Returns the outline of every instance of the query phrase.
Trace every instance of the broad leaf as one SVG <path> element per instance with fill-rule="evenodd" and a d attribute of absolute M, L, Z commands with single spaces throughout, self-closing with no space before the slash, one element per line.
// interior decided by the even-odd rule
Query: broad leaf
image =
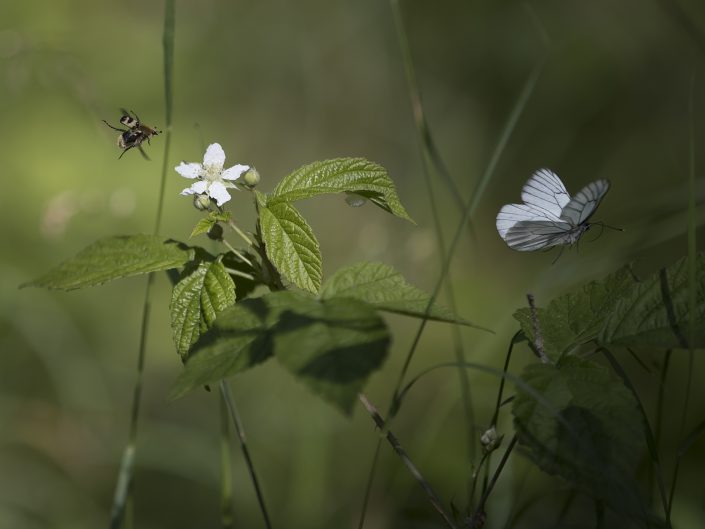
<path fill-rule="evenodd" d="M 342 158 L 315 162 L 302 167 L 285 177 L 267 198 L 268 205 L 310 198 L 321 194 L 342 193 L 353 193 L 370 200 L 383 209 L 399 217 L 413 222 L 401 203 L 397 194 L 394 184 L 383 167 L 363 158 Z"/>
<path fill-rule="evenodd" d="M 294 292 L 280 292 L 275 295 L 280 304 L 281 315 L 274 331 L 275 356 L 282 364 L 314 392 L 333 404 L 346 414 L 350 414 L 357 398 L 371 373 L 381 366 L 387 355 L 390 338 L 386 325 L 373 308 L 365 303 L 351 299 L 332 299 L 320 301 Z"/>
<path fill-rule="evenodd" d="M 221 313 L 212 328 L 200 338 L 193 348 L 172 393 L 175 398 L 192 389 L 234 375 L 274 355 L 282 365 L 314 392 L 346 413 L 350 413 L 357 395 L 372 372 L 380 367 L 387 355 L 390 338 L 385 323 L 371 307 L 362 302 L 350 299 L 318 300 L 305 293 L 281 291 L 271 293 L 259 298 L 241 301 Z"/>
<path fill-rule="evenodd" d="M 263 298 L 244 300 L 233 305 L 221 312 L 210 330 L 201 336 L 192 349 L 184 368 L 171 393 L 174 399 L 193 389 L 234 375 L 264 361 L 272 355 L 271 335 L 268 329 L 277 318 L 272 316 Z"/>
<path fill-rule="evenodd" d="M 609 315 L 599 337 L 599 342 L 606 345 L 611 344 L 623 346 L 647 346 L 669 348 L 687 348 L 689 329 L 689 295 L 687 259 L 683 258 L 667 268 L 661 270 L 645 281 L 635 282 L 632 289 L 625 295 L 621 297 Z M 696 256 L 696 283 L 694 324 L 695 322 L 693 348 L 705 348 L 705 254 L 701 253 Z"/>
<path fill-rule="evenodd" d="M 322 262 L 319 245 L 311 228 L 300 214 L 292 205 L 285 202 L 280 202 L 267 207 L 260 203 L 259 212 L 262 237 L 264 242 L 267 256 L 281 274 L 301 289 L 316 293 L 320 288 L 322 276 Z"/>
<path fill-rule="evenodd" d="M 177 350 L 182 357 L 187 355 L 190 348 L 196 341 L 201 334 L 210 328 L 216 319 L 217 315 L 235 302 L 235 284 L 222 263 L 218 261 L 201 261 L 195 269 L 185 270 L 183 276 L 173 289 L 170 307 L 171 323 L 173 337 Z"/>
<path fill-rule="evenodd" d="M 573 356 L 563 358 L 558 366 L 538 363 L 528 365 L 521 376 L 524 382 L 543 397 L 544 402 L 539 402 L 527 392 L 520 389 L 513 403 L 514 426 L 519 436 L 519 442 L 527 448 L 529 457 L 545 472 L 561 476 L 595 497 L 604 501 L 616 510 L 630 515 L 645 516 L 645 511 L 638 495 L 634 476 L 641 456 L 645 450 L 644 428 L 634 396 L 611 370 L 599 364 Z"/>
<path fill-rule="evenodd" d="M 382 263 L 363 262 L 340 269 L 326 282 L 321 291 L 320 296 L 323 300 L 338 297 L 348 297 L 363 301 L 373 306 L 377 309 L 421 318 L 425 315 L 430 299 L 429 295 L 414 286 L 407 283 L 401 274 L 390 266 Z M 428 310 L 428 319 L 472 326 L 469 322 L 458 318 L 451 311 L 434 302 Z"/>
<path fill-rule="evenodd" d="M 634 280 L 629 268 L 625 267 L 601 281 L 593 281 L 553 300 L 546 309 L 538 308 L 537 313 L 539 325 L 544 344 L 544 351 L 549 358 L 556 359 L 577 346 L 595 339 L 617 301 L 631 289 Z M 529 308 L 522 308 L 513 315 L 520 323 L 522 329 L 532 343 L 534 341 L 534 326 L 531 319 L 531 314 Z"/>
<path fill-rule="evenodd" d="M 102 284 L 109 281 L 131 276 L 181 267 L 194 258 L 194 251 L 181 243 L 151 235 L 134 235 L 132 236 L 115 236 L 102 239 L 92 244 L 71 258 L 38 279 L 23 285 L 53 289 L 69 290 Z"/>

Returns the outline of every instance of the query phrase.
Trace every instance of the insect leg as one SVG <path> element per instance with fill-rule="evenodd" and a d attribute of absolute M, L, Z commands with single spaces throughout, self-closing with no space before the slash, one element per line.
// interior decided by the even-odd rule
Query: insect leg
<path fill-rule="evenodd" d="M 141 145 L 138 145 L 139 150 L 144 159 L 150 161 L 150 159 L 149 157 L 144 150 Z"/>
<path fill-rule="evenodd" d="M 123 132 L 127 132 L 127 130 L 115 127 L 110 124 L 105 120 L 102 120 L 103 122 L 111 128 L 113 129 L 125 133 Z"/>

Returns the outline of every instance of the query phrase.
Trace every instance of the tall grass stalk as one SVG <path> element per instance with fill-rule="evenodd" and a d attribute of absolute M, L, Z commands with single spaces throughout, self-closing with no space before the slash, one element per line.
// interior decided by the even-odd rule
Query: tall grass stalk
<path fill-rule="evenodd" d="M 227 381 L 223 380 L 220 383 L 220 390 L 222 397 L 225 402 L 237 435 L 245 462 L 255 491 L 262 516 L 267 529 L 272 529 L 272 526 L 264 498 L 249 450 L 243 425 L 230 391 Z"/>
<path fill-rule="evenodd" d="M 693 68 L 690 81 L 688 105 L 689 137 L 689 164 L 687 214 L 687 249 L 688 297 L 688 366 L 685 393 L 685 400 L 682 410 L 680 426 L 680 436 L 682 438 L 686 429 L 692 386 L 692 381 L 694 366 L 694 348 L 696 323 L 696 292 L 697 294 L 696 269 L 696 231 L 697 225 L 695 200 L 696 196 L 695 177 L 695 106 L 694 97 L 696 81 L 696 72 Z M 670 520 L 680 461 L 679 456 L 674 469 L 667 510 L 667 520 Z"/>
<path fill-rule="evenodd" d="M 439 174 L 445 174 L 448 181 L 454 183 L 435 147 L 435 143 L 426 119 L 420 91 L 414 70 L 414 66 L 407 34 L 398 0 L 390 0 L 397 38 L 402 58 L 407 86 L 415 123 L 419 148 L 422 159 L 424 180 L 429 199 L 439 252 L 440 264 L 442 265 L 445 252 L 445 242 L 439 213 L 434 194 L 433 182 L 438 180 Z M 472 462 L 475 453 L 474 416 L 469 380 L 466 370 L 459 368 L 458 372 L 466 429 L 466 444 L 468 451 L 468 463 Z M 458 326 L 452 326 L 451 330 L 456 361 L 463 363 L 466 359 L 461 334 Z M 446 284 L 446 296 L 449 305 L 454 314 L 458 314 L 457 305 L 451 279 Z M 454 185 L 449 187 L 453 198 L 460 203 L 461 212 L 464 207 L 459 190 Z"/>
<path fill-rule="evenodd" d="M 427 322 L 430 308 L 436 299 L 449 270 L 451 261 L 465 227 L 478 206 L 485 189 L 495 172 L 496 168 L 510 138 L 534 90 L 545 62 L 545 56 L 535 66 L 524 85 L 520 94 L 503 128 L 490 160 L 475 189 L 470 200 L 466 202 L 462 218 L 456 229 L 447 252 L 444 257 L 440 275 L 435 285 L 426 308 L 424 317 L 415 335 L 394 388 L 390 411 L 394 410 L 398 411 L 400 405 L 399 392 Z M 379 458 L 380 440 L 377 445 L 366 484 L 362 510 L 358 528 L 363 529 L 371 487 Z M 388 419 L 388 423 L 393 419 L 394 415 L 390 413 Z"/>
<path fill-rule="evenodd" d="M 128 440 L 123 452 L 111 511 L 110 528 L 117 529 L 121 527 L 124 519 L 125 507 L 130 500 L 133 477 L 133 466 L 136 449 L 136 443 L 141 402 L 144 368 L 149 325 L 151 292 L 155 274 L 150 273 L 147 278 L 142 313 L 142 319 L 138 351 L 137 370 L 132 402 Z M 173 65 L 175 18 L 175 0 L 166 0 L 165 5 L 163 35 L 162 39 L 163 51 L 165 102 L 165 126 L 166 130 L 163 161 L 158 196 L 156 218 L 153 232 L 156 236 L 160 232 L 163 213 L 163 207 L 170 148 L 173 99 Z"/>

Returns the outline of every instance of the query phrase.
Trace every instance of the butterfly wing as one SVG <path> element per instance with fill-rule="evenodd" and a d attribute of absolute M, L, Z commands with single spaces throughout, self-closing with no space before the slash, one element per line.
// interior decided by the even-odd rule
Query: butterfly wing
<path fill-rule="evenodd" d="M 559 216 L 561 220 L 568 223 L 573 227 L 577 227 L 587 222 L 596 209 L 602 199 L 609 189 L 610 185 L 608 180 L 602 179 L 590 183 L 578 192 L 563 208 Z"/>
<path fill-rule="evenodd" d="M 551 247 L 560 244 L 567 244 L 570 240 L 574 229 L 570 224 L 553 215 L 552 211 L 541 210 L 527 204 L 509 204 L 501 208 L 496 220 L 496 224 L 500 237 L 513 249 L 520 251 L 534 251 Z"/>
<path fill-rule="evenodd" d="M 521 197 L 524 203 L 537 209 L 543 212 L 550 213 L 552 217 L 560 218 L 562 212 L 566 205 L 570 202 L 571 198 L 559 177 L 554 173 L 548 169 L 540 169 L 533 174 L 522 189 L 522 193 Z"/>

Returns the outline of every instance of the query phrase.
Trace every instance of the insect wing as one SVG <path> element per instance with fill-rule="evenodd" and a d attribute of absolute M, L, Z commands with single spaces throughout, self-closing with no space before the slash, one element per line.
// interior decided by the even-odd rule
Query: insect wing
<path fill-rule="evenodd" d="M 552 216 L 558 219 L 566 205 L 570 202 L 571 198 L 559 177 L 554 173 L 548 169 L 540 169 L 533 174 L 522 189 L 522 193 L 521 197 L 524 203 Z"/>
<path fill-rule="evenodd" d="M 564 244 L 570 241 L 573 228 L 569 223 L 561 220 L 549 213 L 535 208 L 527 204 L 510 204 L 504 206 L 500 211 L 496 220 L 497 229 L 502 239 L 513 249 L 520 251 L 533 251 L 548 248 L 558 244 Z"/>
<path fill-rule="evenodd" d="M 578 192 L 564 207 L 560 215 L 560 219 L 568 223 L 573 227 L 576 227 L 586 223 L 595 211 L 602 199 L 610 188 L 610 184 L 608 180 L 601 179 L 590 183 Z"/>

